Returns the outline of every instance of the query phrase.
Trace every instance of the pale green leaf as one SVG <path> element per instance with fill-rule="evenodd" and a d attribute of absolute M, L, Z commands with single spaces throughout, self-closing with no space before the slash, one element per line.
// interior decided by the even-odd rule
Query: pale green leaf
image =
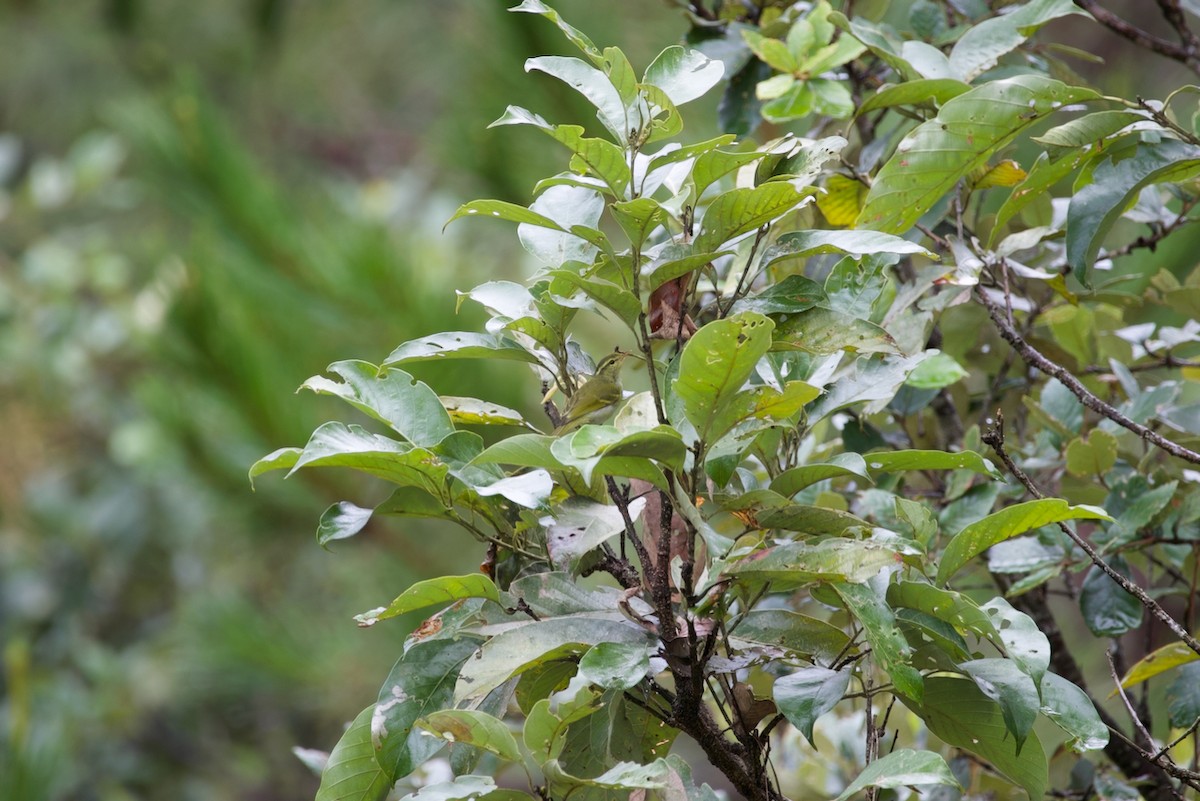
<path fill-rule="evenodd" d="M 965 175 L 986 164 L 992 155 L 1040 119 L 1062 105 L 1096 97 L 1092 90 L 1073 87 L 1040 76 L 1025 75 L 990 82 L 946 102 L 937 117 L 920 125 L 903 139 L 876 177 L 856 225 L 890 233 L 905 232 Z"/>
<path fill-rule="evenodd" d="M 709 205 L 704 214 L 701 232 L 694 242 L 694 250 L 702 252 L 716 250 L 729 241 L 749 232 L 753 231 L 793 210 L 813 196 L 809 193 L 803 192 L 788 182 L 772 182 L 757 187 L 734 189 L 717 196 Z"/>
<path fill-rule="evenodd" d="M 507 761 L 520 762 L 522 757 L 517 741 L 502 720 L 480 711 L 455 709 L 437 711 L 418 719 L 415 725 L 440 737 L 448 742 L 467 744 L 490 752 Z"/>
<path fill-rule="evenodd" d="M 711 59 L 701 53 L 675 45 L 666 48 L 658 55 L 646 70 L 643 82 L 659 87 L 676 106 L 681 105 L 701 97 L 720 81 L 725 71 L 722 62 Z"/>
<path fill-rule="evenodd" d="M 845 789 L 834 801 L 845 801 L 867 787 L 878 787 L 888 789 L 917 785 L 944 785 L 957 788 L 958 782 L 941 755 L 928 751 L 916 751 L 908 749 L 900 749 L 878 758 L 866 767 Z"/>
<path fill-rule="evenodd" d="M 396 369 L 381 369 L 364 361 L 340 361 L 330 365 L 326 370 L 337 375 L 343 380 L 339 383 L 317 375 L 310 378 L 300 387 L 318 393 L 339 397 L 357 409 L 386 424 L 407 440 L 418 446 L 435 445 L 455 430 L 450 418 L 434 391 L 404 371 Z"/>
<path fill-rule="evenodd" d="M 402 344 L 385 359 L 385 367 L 403 363 L 460 359 L 505 359 L 537 364 L 537 358 L 512 340 L 498 335 L 468 332 L 441 332 Z"/>
<path fill-rule="evenodd" d="M 445 576 L 418 582 L 414 584 L 394 599 L 388 606 L 354 616 L 360 627 L 368 627 L 378 622 L 433 605 L 451 603 L 464 598 L 485 598 L 499 603 L 499 592 L 490 577 L 477 573 L 460 576 Z"/>

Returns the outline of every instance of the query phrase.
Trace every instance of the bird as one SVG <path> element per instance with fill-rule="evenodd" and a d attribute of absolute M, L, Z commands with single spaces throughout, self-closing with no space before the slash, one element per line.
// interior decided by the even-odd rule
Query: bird
<path fill-rule="evenodd" d="M 585 425 L 602 421 L 623 398 L 623 394 L 619 372 L 628 353 L 617 350 L 602 358 L 592 377 L 582 384 L 568 400 L 561 416 L 561 423 L 555 430 L 555 436 L 572 432 Z"/>

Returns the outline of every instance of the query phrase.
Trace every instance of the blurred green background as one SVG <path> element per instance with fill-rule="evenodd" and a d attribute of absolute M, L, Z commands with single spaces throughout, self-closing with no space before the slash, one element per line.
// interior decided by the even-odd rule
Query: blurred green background
<path fill-rule="evenodd" d="M 284 445 L 299 445 L 324 420 L 354 418 L 339 402 L 293 390 L 333 360 L 381 360 L 397 343 L 436 330 L 476 326 L 467 309 L 454 320 L 455 289 L 523 272 L 512 231 L 486 225 L 439 230 L 459 202 L 479 195 L 525 202 L 536 178 L 563 168 L 522 130 L 484 130 L 512 102 L 556 119 L 586 118 L 579 100 L 549 78 L 522 73 L 525 57 L 566 51 L 554 27 L 532 15 L 506 14 L 504 0 L 297 2 L 285 0 L 117 0 L 68 2 L 4 0 L 0 4 L 0 535 L 0 795 L 5 799 L 291 799 L 311 797 L 318 783 L 291 748 L 331 748 L 347 720 L 374 698 L 408 629 L 404 624 L 359 630 L 351 615 L 387 602 L 413 581 L 440 571 L 474 569 L 482 555 L 463 535 L 418 523 L 378 524 L 328 553 L 314 543 L 315 522 L 326 505 L 342 499 L 377 501 L 383 490 L 333 472 L 309 471 L 287 482 L 266 476 L 252 494 L 245 473 L 255 458 Z M 638 64 L 681 36 L 687 23 L 667 1 L 562 2 L 555 6 L 600 43 L 619 43 Z M 473 395 L 527 408 L 532 396 L 522 374 L 475 365 L 421 374 L 445 394 Z"/>

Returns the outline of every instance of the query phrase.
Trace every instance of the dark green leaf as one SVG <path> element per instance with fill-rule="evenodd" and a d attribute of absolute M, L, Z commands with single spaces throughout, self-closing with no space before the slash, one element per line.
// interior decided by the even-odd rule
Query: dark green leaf
<path fill-rule="evenodd" d="M 861 583 L 849 584 L 837 583 L 832 586 L 848 609 L 861 625 L 871 647 L 873 659 L 890 677 L 897 691 L 908 698 L 918 701 L 923 697 L 923 676 L 910 663 L 912 649 L 896 625 L 893 612 L 886 602 L 876 594 L 870 585 Z"/>
<path fill-rule="evenodd" d="M 1069 744 L 1076 753 L 1103 749 L 1109 740 L 1108 728 L 1101 719 L 1090 697 L 1076 685 L 1048 671 L 1043 678 L 1041 688 L 1041 712 L 1070 736 Z"/>
<path fill-rule="evenodd" d="M 773 685 L 773 697 L 781 713 L 813 744 L 813 727 L 816 719 L 833 708 L 843 697 L 848 687 L 852 671 L 848 669 L 835 671 L 819 666 L 799 670 L 776 679 Z"/>
<path fill-rule="evenodd" d="M 821 620 L 783 609 L 757 609 L 749 612 L 744 616 L 732 635 L 736 639 L 782 648 L 787 652 L 825 661 L 831 661 L 841 655 L 849 642 L 849 638 L 841 629 Z"/>
<path fill-rule="evenodd" d="M 1200 147 L 1175 140 L 1164 140 L 1157 143 L 1140 143 L 1132 156 L 1115 163 L 1110 159 L 1096 168 L 1089 183 L 1071 197 L 1067 215 L 1067 259 L 1078 279 L 1088 287 L 1088 273 L 1108 232 L 1143 187 L 1157 183 L 1187 180 L 1200 172 Z"/>
<path fill-rule="evenodd" d="M 1145 609 L 1137 598 L 1124 590 L 1103 571 L 1094 565 L 1089 571 L 1080 590 L 1079 602 L 1085 623 L 1096 637 L 1117 637 L 1140 626 L 1144 617 Z M 1109 565 L 1120 574 L 1128 577 L 1131 573 L 1123 557 L 1115 556 L 1109 560 Z"/>
<path fill-rule="evenodd" d="M 1039 691 L 1030 676 L 1011 660 L 990 658 L 970 661 L 959 665 L 975 682 L 983 694 L 1000 705 L 1005 725 L 1016 740 L 1016 749 L 1019 754 L 1032 727 L 1040 706 Z"/>
<path fill-rule="evenodd" d="M 789 469 L 780 474 L 771 482 L 770 489 L 786 497 L 791 497 L 806 487 L 823 480 L 846 476 L 851 476 L 867 483 L 873 483 L 867 472 L 866 462 L 860 454 L 846 452 L 835 455 L 826 463 L 806 465 Z"/>
<path fill-rule="evenodd" d="M 1004 775 L 1024 789 L 1032 801 L 1042 799 L 1048 782 L 1048 767 L 1045 753 L 1036 732 L 1032 732 L 1018 755 L 1013 738 L 1009 734 L 999 705 L 984 696 L 972 681 L 942 676 L 926 678 L 924 699 L 918 704 L 902 697 L 905 704 L 924 720 L 934 734 L 948 744 L 978 755 L 989 762 Z"/>
<path fill-rule="evenodd" d="M 434 639 L 418 642 L 410 646 L 396 663 L 382 688 L 369 725 L 369 734 L 380 764 L 387 770 L 392 781 L 406 776 L 443 747 L 444 743 L 413 730 L 415 721 L 426 714 L 453 706 L 453 689 L 462 665 L 479 647 L 479 641 L 464 638 L 460 639 Z"/>
<path fill-rule="evenodd" d="M 1167 688 L 1166 697 L 1171 726 L 1182 729 L 1192 726 L 1200 716 L 1200 664 L 1194 663 L 1182 666 L 1178 674 Z"/>
<path fill-rule="evenodd" d="M 365 709 L 357 716 L 330 754 L 321 778 L 321 783 L 316 796 L 316 801 L 383 801 L 395 781 L 376 759 L 375 749 L 372 744 L 372 717 L 376 707 L 372 706 Z"/>

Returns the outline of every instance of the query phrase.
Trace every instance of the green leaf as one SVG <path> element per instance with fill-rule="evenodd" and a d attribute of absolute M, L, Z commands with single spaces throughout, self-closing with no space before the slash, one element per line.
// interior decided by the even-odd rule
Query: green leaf
<path fill-rule="evenodd" d="M 1052 148 L 1080 148 L 1098 142 L 1130 125 L 1148 120 L 1146 113 L 1127 110 L 1106 110 L 1085 115 L 1050 129 L 1040 136 L 1031 138 L 1034 141 Z"/>
<path fill-rule="evenodd" d="M 926 722 L 933 734 L 948 744 L 978 755 L 989 762 L 1001 773 L 1026 791 L 1031 801 L 1037 801 L 1043 797 L 1048 781 L 1048 766 L 1045 753 L 1036 732 L 1031 732 L 1019 754 L 1003 720 L 1003 714 L 998 704 L 985 697 L 971 680 L 932 675 L 925 680 L 925 695 L 918 705 L 903 697 L 902 701 Z"/>
<path fill-rule="evenodd" d="M 1051 20 L 1070 14 L 1089 15 L 1069 0 L 1034 0 L 1009 13 L 983 21 L 971 27 L 959 38 L 949 56 L 950 66 L 956 76 L 968 82 L 996 65 L 1000 57 L 1020 46 L 1040 27 Z"/>
<path fill-rule="evenodd" d="M 403 486 L 419 487 L 436 495 L 444 483 L 449 468 L 431 451 L 374 434 L 359 426 L 329 421 L 316 429 L 288 475 L 306 467 L 349 467 Z"/>
<path fill-rule="evenodd" d="M 542 519 L 541 523 L 546 526 L 546 543 L 552 563 L 560 567 L 574 567 L 579 559 L 625 529 L 624 520 L 619 509 L 612 505 L 601 504 L 586 498 L 572 497 L 555 509 L 553 517 Z M 630 502 L 628 512 L 632 521 L 638 521 L 645 504 L 645 498 L 640 498 Z"/>
<path fill-rule="evenodd" d="M 699 329 L 687 343 L 680 358 L 680 371 L 672 390 L 682 401 L 687 419 L 694 425 L 701 440 L 706 441 L 720 433 L 714 432 L 720 417 L 750 377 L 758 361 L 770 347 L 773 322 L 759 314 L 748 312 L 707 324 Z"/>
<path fill-rule="evenodd" d="M 322 773 L 320 786 L 317 792 L 316 801 L 383 801 L 395 781 L 376 759 L 375 749 L 372 744 L 372 717 L 376 707 L 370 706 L 363 710 L 355 719 L 333 749 Z"/>
<path fill-rule="evenodd" d="M 550 7 L 540 0 L 523 0 L 519 5 L 509 9 L 511 12 L 530 13 L 545 17 L 555 24 L 568 40 L 586 55 L 595 63 L 603 64 L 603 55 L 587 36 L 563 20 L 557 11 Z"/>
<path fill-rule="evenodd" d="M 896 392 L 915 368 L 936 351 L 928 351 L 910 356 L 888 356 L 857 359 L 850 368 L 839 373 L 827 389 L 826 394 L 809 408 L 809 420 L 812 424 L 848 406 L 858 403 L 864 404 L 864 411 L 869 414 L 882 408 L 894 397 Z"/>
<path fill-rule="evenodd" d="M 1029 204 L 1043 196 L 1057 183 L 1078 167 L 1085 154 L 1079 153 L 1070 153 L 1056 160 L 1051 160 L 1048 154 L 1042 153 L 1030 169 L 1025 179 L 1016 185 L 997 213 L 996 222 L 989 240 L 989 247 L 993 247 L 1009 221 Z"/>
<path fill-rule="evenodd" d="M 724 65 L 719 61 L 713 60 L 699 52 L 675 45 L 666 48 L 657 56 L 647 69 L 642 82 L 657 86 L 664 92 L 674 105 L 679 106 L 701 97 L 720 81 L 724 75 Z"/>
<path fill-rule="evenodd" d="M 611 282 L 593 278 L 585 278 L 568 270 L 554 270 L 549 273 L 552 279 L 550 287 L 552 293 L 565 297 L 578 290 L 612 311 L 617 318 L 631 328 L 635 325 L 642 310 L 642 304 L 632 292 Z"/>
<path fill-rule="evenodd" d="M 829 711 L 843 698 L 848 687 L 852 671 L 848 669 L 836 671 L 820 667 L 812 667 L 799 670 L 776 679 L 773 685 L 773 698 L 780 711 L 813 745 L 813 727 L 817 718 Z"/>
<path fill-rule="evenodd" d="M 1192 177 L 1200 170 L 1200 147 L 1175 140 L 1164 140 L 1157 143 L 1140 143 L 1133 155 L 1115 163 L 1110 159 L 1099 165 L 1092 174 L 1091 182 L 1073 195 L 1068 206 L 1067 219 L 1066 255 L 1075 275 L 1085 286 L 1089 286 L 1088 273 L 1108 232 L 1144 187 L 1156 183 L 1182 181 Z"/>
<path fill-rule="evenodd" d="M 821 285 L 803 276 L 792 275 L 767 287 L 759 294 L 739 299 L 734 305 L 732 311 L 738 313 L 749 311 L 765 315 L 780 314 L 794 314 L 809 310 L 826 300 L 825 292 Z"/>
<path fill-rule="evenodd" d="M 1040 119 L 1062 105 L 1096 97 L 1094 91 L 1070 86 L 1040 76 L 1025 75 L 987 83 L 945 103 L 936 118 L 923 123 L 907 135 L 876 177 L 856 226 L 892 233 L 907 231 L 966 174 L 984 165 L 993 154 Z"/>
<path fill-rule="evenodd" d="M 445 576 L 415 583 L 397 597 L 386 607 L 382 607 L 354 616 L 360 627 L 369 627 L 378 622 L 434 605 L 450 603 L 465 598 L 485 598 L 499 603 L 499 593 L 495 585 L 489 577 L 479 573 L 460 576 Z"/>
<path fill-rule="evenodd" d="M 769 581 L 782 587 L 790 587 L 823 581 L 838 581 L 861 582 L 873 577 L 884 567 L 898 565 L 900 556 L 893 551 L 875 543 L 855 540 L 829 539 L 813 545 L 805 543 L 787 542 L 768 548 L 729 566 L 725 572 L 729 575 L 758 582 Z"/>
<path fill-rule="evenodd" d="M 386 424 L 407 440 L 418 446 L 433 446 L 454 431 L 452 422 L 437 395 L 426 385 L 401 370 L 382 369 L 363 361 L 341 361 L 330 365 L 326 370 L 341 377 L 341 384 L 319 376 L 310 377 L 301 387 L 317 393 L 336 396 L 368 415 Z"/>
<path fill-rule="evenodd" d="M 841 351 L 866 354 L 873 353 L 900 354 L 894 338 L 883 328 L 872 322 L 819 305 L 788 316 L 777 324 L 775 335 L 775 349 L 793 349 L 821 355 L 825 355 Z M 780 302 L 780 294 L 772 293 L 768 302 L 777 306 Z M 748 305 L 757 306 L 753 298 Z M 873 371 L 879 368 L 867 367 Z"/>
<path fill-rule="evenodd" d="M 1175 642 L 1159 648 L 1142 658 L 1129 669 L 1121 681 L 1121 687 L 1127 689 L 1181 665 L 1200 660 L 1200 656 L 1183 642 Z"/>
<path fill-rule="evenodd" d="M 537 70 L 553 76 L 584 96 L 598 110 L 598 118 L 620 144 L 629 142 L 629 126 L 636 127 L 636 122 L 628 117 L 625 105 L 617 89 L 604 72 L 577 58 L 556 56 L 543 56 L 527 59 L 525 63 L 526 72 Z"/>
<path fill-rule="evenodd" d="M 458 359 L 502 359 L 520 361 L 537 364 L 538 359 L 511 339 L 496 335 L 467 332 L 441 332 L 405 343 L 396 348 L 385 360 L 385 367 L 404 363 Z"/>
<path fill-rule="evenodd" d="M 1200 664 L 1190 664 L 1182 667 L 1176 677 L 1166 689 L 1166 698 L 1171 726 L 1185 730 L 1200 719 Z"/>
<path fill-rule="evenodd" d="M 345 539 L 353 536 L 363 529 L 372 516 L 375 510 L 368 508 L 363 508 L 349 502 L 343 501 L 329 506 L 321 516 L 318 528 L 317 535 L 318 544 L 324 547 L 330 542 Z M 420 492 L 428 498 L 428 493 Z"/>
<path fill-rule="evenodd" d="M 250 468 L 248 475 L 252 488 L 254 479 L 263 473 L 281 469 L 292 469 L 303 452 L 301 448 L 288 447 L 278 449 L 256 461 Z"/>
<path fill-rule="evenodd" d="M 666 223 L 669 218 L 669 212 L 659 203 L 651 198 L 642 196 L 631 200 L 612 203 L 608 208 L 634 247 L 640 248 L 648 236 L 658 227 Z"/>
<path fill-rule="evenodd" d="M 585 778 L 568 775 L 557 760 L 545 763 L 544 768 L 547 777 L 555 785 L 573 787 L 585 787 L 624 791 L 664 789 L 671 772 L 668 763 L 661 758 L 649 764 L 640 764 L 632 762 L 621 762 L 594 778 Z M 571 793 L 564 793 L 562 797 L 568 797 Z"/>
<path fill-rule="evenodd" d="M 615 642 L 601 642 L 587 651 L 580 660 L 577 674 L 580 681 L 603 689 L 624 691 L 637 685 L 651 672 L 650 657 L 651 650 L 645 645 Z"/>
<path fill-rule="evenodd" d="M 731 635 L 734 639 L 781 648 L 790 653 L 829 662 L 843 654 L 850 641 L 849 637 L 839 628 L 819 619 L 782 609 L 756 609 L 748 612 L 740 621 Z"/>
<path fill-rule="evenodd" d="M 399 801 L 474 801 L 482 796 L 492 801 L 533 801 L 528 795 L 519 791 L 497 788 L 492 777 L 475 775 L 457 776 L 453 781 L 427 784 L 416 792 L 402 797 Z"/>
<path fill-rule="evenodd" d="M 936 78 L 934 79 L 919 79 L 882 87 L 856 110 L 859 116 L 879 109 L 900 106 L 921 105 L 942 105 L 949 100 L 966 92 L 971 88 L 968 84 L 953 78 Z"/>
<path fill-rule="evenodd" d="M 912 649 L 895 623 L 894 613 L 887 603 L 874 592 L 870 585 L 862 583 L 834 583 L 833 588 L 854 617 L 860 623 L 871 647 L 872 656 L 880 668 L 889 675 L 898 693 L 911 699 L 920 701 L 924 692 L 924 680 L 920 672 L 910 664 Z"/>
<path fill-rule="evenodd" d="M 1097 507 L 1083 505 L 1071 506 L 1063 499 L 1041 499 L 1014 505 L 989 515 L 965 528 L 954 537 L 946 547 L 939 567 L 937 581 L 942 585 L 972 559 L 997 543 L 1049 524 L 1071 520 L 1088 519 L 1112 520 L 1107 513 Z"/>
<path fill-rule="evenodd" d="M 475 398 L 439 395 L 439 400 L 453 423 L 460 424 L 529 426 L 527 422 L 519 411 L 494 403 Z"/>
<path fill-rule="evenodd" d="M 786 497 L 791 497 L 803 489 L 817 482 L 838 477 L 851 476 L 869 484 L 873 482 L 867 473 L 867 465 L 862 456 L 856 453 L 844 452 L 831 457 L 828 463 L 813 464 L 792 468 L 781 473 L 771 482 L 770 489 Z"/>
<path fill-rule="evenodd" d="M 917 751 L 901 748 L 873 761 L 833 801 L 845 801 L 867 787 L 894 788 L 916 785 L 944 785 L 957 788 L 958 782 L 943 758 L 938 754 L 928 751 Z"/>
<path fill-rule="evenodd" d="M 992 626 L 1003 645 L 1008 657 L 1033 679 L 1035 687 L 1040 688 L 1050 660 L 1050 645 L 1047 637 L 1029 616 L 1015 609 L 1002 597 L 995 597 L 980 607 L 989 617 Z"/>
<path fill-rule="evenodd" d="M 563 231 L 560 225 L 553 220 L 526 207 L 504 201 L 484 199 L 472 201 L 462 205 L 446 223 L 448 225 L 458 219 L 470 216 L 489 217 L 517 223 L 532 225 L 558 231 Z"/>
<path fill-rule="evenodd" d="M 694 250 L 702 252 L 716 250 L 729 241 L 754 230 L 794 209 L 811 197 L 810 193 L 802 192 L 788 182 L 772 182 L 757 187 L 734 189 L 719 195 L 710 203 L 704 214 L 701 232 L 694 242 Z"/>
<path fill-rule="evenodd" d="M 1041 692 L 1042 703 L 1040 711 L 1070 736 L 1069 745 L 1077 753 L 1092 750 L 1102 750 L 1109 742 L 1109 730 L 1101 719 L 1090 697 L 1080 688 L 1071 682 L 1048 671 L 1042 679 Z"/>
<path fill-rule="evenodd" d="M 672 245 L 663 249 L 659 256 L 643 270 L 644 277 L 643 290 L 651 292 L 669 281 L 700 269 L 719 257 L 723 253 L 693 253 L 691 247 Z"/>
<path fill-rule="evenodd" d="M 599 617 L 573 616 L 532 621 L 499 633 L 483 646 L 478 657 L 470 660 L 464 667 L 455 689 L 455 701 L 481 698 L 511 678 L 534 666 L 577 652 L 581 653 L 589 647 L 604 642 L 643 644 L 648 642 L 646 633 L 631 623 Z"/>
<path fill-rule="evenodd" d="M 1079 602 L 1085 623 L 1096 637 L 1117 637 L 1142 625 L 1145 609 L 1137 598 L 1122 588 L 1098 567 L 1093 566 L 1089 571 L 1080 589 Z M 1128 577 L 1130 572 L 1129 566 L 1121 556 L 1114 556 L 1109 561 L 1109 565 L 1120 574 Z"/>
<path fill-rule="evenodd" d="M 966 662 L 958 666 L 973 679 L 983 694 L 1000 705 L 1005 725 L 1016 740 L 1016 746 L 1018 755 L 1032 727 L 1040 707 L 1039 690 L 1029 675 L 1011 660 L 987 658 Z"/>
<path fill-rule="evenodd" d="M 382 688 L 369 725 L 370 740 L 374 742 L 373 753 L 388 772 L 392 781 L 405 777 L 442 748 L 444 743 L 413 729 L 416 720 L 433 712 L 453 706 L 453 692 L 461 667 L 479 647 L 479 641 L 469 638 L 421 640 L 411 645 L 395 664 Z"/>
<path fill-rule="evenodd" d="M 1117 458 L 1117 441 L 1114 435 L 1101 429 L 1096 429 L 1088 433 L 1087 439 L 1075 438 L 1069 443 L 1065 452 L 1066 467 L 1068 472 L 1079 477 L 1103 477 L 1113 467 Z"/>
<path fill-rule="evenodd" d="M 999 633 L 995 628 L 990 617 L 969 597 L 956 592 L 941 589 L 926 583 L 907 581 L 900 581 L 889 586 L 887 600 L 893 607 L 917 610 L 950 624 L 958 631 L 970 631 L 981 637 L 1000 643 Z"/>
<path fill-rule="evenodd" d="M 781 507 L 764 509 L 755 516 L 760 526 L 767 529 L 781 529 L 798 532 L 809 535 L 827 535 L 842 536 L 849 530 L 868 531 L 872 528 L 868 522 L 852 514 L 840 510 L 800 504 L 790 504 Z"/>
<path fill-rule="evenodd" d="M 515 738 L 502 720 L 480 711 L 455 709 L 434 712 L 416 721 L 415 725 L 434 734 L 451 743 L 461 743 L 484 749 L 508 761 L 521 762 L 522 755 Z"/>
<path fill-rule="evenodd" d="M 954 358 L 942 352 L 935 354 L 918 365 L 911 373 L 904 385 L 917 389 L 924 389 L 937 390 L 951 385 L 967 377 L 969 373 Z"/>
<path fill-rule="evenodd" d="M 902 255 L 919 255 L 936 261 L 937 256 L 920 245 L 898 236 L 877 231 L 864 230 L 858 231 L 807 230 L 782 234 L 774 243 L 764 259 L 764 267 L 786 259 L 798 259 L 820 254 L 842 254 L 859 257 L 883 253 L 892 253 Z"/>

